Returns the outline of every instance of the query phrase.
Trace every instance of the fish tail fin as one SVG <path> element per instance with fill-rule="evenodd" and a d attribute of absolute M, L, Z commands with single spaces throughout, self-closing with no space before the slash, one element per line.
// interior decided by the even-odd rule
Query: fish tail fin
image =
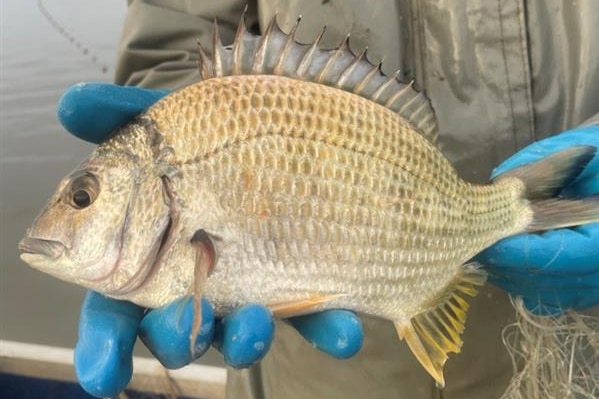
<path fill-rule="evenodd" d="M 585 224 L 599 221 L 599 196 L 593 196 L 585 198 L 573 199 L 559 197 L 560 191 L 575 180 L 593 158 L 597 150 L 594 146 L 575 146 L 548 156 L 536 162 L 516 168 L 499 176 L 496 180 L 502 180 L 508 178 L 517 178 L 525 185 L 524 197 L 529 201 L 533 213 L 532 220 L 526 228 L 527 232 L 539 231 Z"/>
<path fill-rule="evenodd" d="M 483 285 L 486 279 L 486 273 L 475 265 L 465 265 L 454 279 L 450 282 L 442 293 L 431 300 L 431 309 L 417 315 L 406 321 L 395 321 L 394 325 L 401 340 L 405 339 L 412 352 L 421 364 L 435 380 L 439 386 L 444 387 L 443 367 L 450 352 L 459 353 L 462 345 L 461 335 L 463 331 L 469 306 L 464 296 L 474 297 L 478 291 L 478 287 Z"/>
<path fill-rule="evenodd" d="M 566 227 L 577 226 L 595 222 L 599 222 L 599 196 L 593 196 L 582 199 L 555 199 L 541 200 L 532 202 L 531 207 L 533 211 L 533 220 L 527 227 L 526 232 L 534 232 Z"/>

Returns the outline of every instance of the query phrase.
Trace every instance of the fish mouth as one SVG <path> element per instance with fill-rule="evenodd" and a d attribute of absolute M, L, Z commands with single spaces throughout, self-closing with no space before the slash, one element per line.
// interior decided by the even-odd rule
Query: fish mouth
<path fill-rule="evenodd" d="M 41 255 L 53 259 L 55 259 L 62 255 L 65 249 L 65 247 L 62 243 L 57 241 L 38 238 L 32 237 L 25 237 L 19 242 L 18 247 L 22 255 L 25 254 Z"/>

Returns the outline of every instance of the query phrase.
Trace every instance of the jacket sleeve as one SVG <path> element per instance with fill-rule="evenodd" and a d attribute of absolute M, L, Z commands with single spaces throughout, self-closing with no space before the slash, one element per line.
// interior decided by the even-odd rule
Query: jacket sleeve
<path fill-rule="evenodd" d="M 132 85 L 149 88 L 178 88 L 198 80 L 197 65 L 197 43 L 200 42 L 207 50 L 211 48 L 212 27 L 214 19 L 218 18 L 221 37 L 224 43 L 232 42 L 240 16 L 247 3 L 248 9 L 246 14 L 248 26 L 256 23 L 256 7 L 246 0 L 204 0 L 197 2 L 166 0 L 130 0 L 119 46 L 119 53 L 115 77 L 115 83 L 123 85 Z"/>

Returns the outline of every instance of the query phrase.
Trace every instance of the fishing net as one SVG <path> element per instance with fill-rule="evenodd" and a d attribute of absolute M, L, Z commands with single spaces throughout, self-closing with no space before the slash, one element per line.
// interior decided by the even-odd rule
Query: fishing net
<path fill-rule="evenodd" d="M 532 314 L 526 309 L 521 300 L 512 300 L 517 314 L 516 322 L 506 327 L 503 333 L 503 340 L 512 358 L 514 370 L 514 376 L 501 399 L 599 399 L 599 319 L 571 311 L 559 316 L 540 316 Z"/>

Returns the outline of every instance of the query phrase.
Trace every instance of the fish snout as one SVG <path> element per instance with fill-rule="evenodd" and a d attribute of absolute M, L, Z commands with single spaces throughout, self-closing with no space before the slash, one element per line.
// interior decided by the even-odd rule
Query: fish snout
<path fill-rule="evenodd" d="M 65 249 L 65 246 L 61 242 L 52 240 L 38 238 L 34 237 L 26 236 L 19 242 L 18 247 L 22 254 L 42 255 L 50 258 L 55 259 L 62 255 Z"/>

